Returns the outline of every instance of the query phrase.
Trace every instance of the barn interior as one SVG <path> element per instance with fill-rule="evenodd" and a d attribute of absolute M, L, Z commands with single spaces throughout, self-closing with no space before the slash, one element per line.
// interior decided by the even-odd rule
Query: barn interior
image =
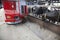
<path fill-rule="evenodd" d="M 19 8 L 17 6 L 15 7 L 17 9 L 18 12 L 21 12 L 24 17 L 24 18 L 22 18 L 23 21 L 18 23 L 18 20 L 21 20 L 18 16 L 21 14 L 18 14 L 18 16 L 16 16 L 12 14 L 13 9 L 10 8 L 10 9 L 8 9 L 10 6 L 8 6 L 9 4 L 8 5 L 4 5 L 9 2 L 4 3 L 4 1 L 3 0 L 0 0 L 0 40 L 60 40 L 60 0 L 20 0 L 21 1 L 21 3 L 18 3 L 18 4 L 20 4 L 20 5 L 18 5 L 18 6 L 20 6 Z M 15 21 L 14 21 L 14 23 L 12 22 L 12 24 L 9 24 L 9 22 L 7 23 L 7 21 L 4 20 L 8 19 L 6 18 L 6 10 L 9 10 L 9 13 L 8 14 L 9 15 L 9 13 L 12 15 L 13 15 L 12 18 L 13 19 L 13 16 L 15 16 L 14 19 L 17 20 L 17 23 L 15 23 Z M 28 11 L 28 13 L 27 16 L 24 14 L 26 10 L 23 8 L 27 6 L 27 11 Z M 10 1 L 11 3 L 16 2 L 16 5 L 17 5 L 17 2 L 20 2 L 16 0 L 7 0 Z M 15 5 L 15 3 L 14 6 L 12 6 L 14 8 Z M 10 18 L 10 16 L 7 17 Z M 16 12 L 14 11 L 15 14 Z M 26 4 L 24 4 L 26 2 Z M 24 4 L 23 6 L 22 4 Z M 20 7 L 22 8 L 20 9 Z M 19 11 L 18 9 L 20 9 Z M 21 9 L 22 11 L 20 11 Z M 24 1 L 26 1 L 24 2 Z M 25 6 L 25 5 L 27 5 Z M 6 9 L 6 8 L 8 8 Z M 14 10 L 16 10 L 14 9 Z M 6 0 L 5 0 L 6 1 Z M 21 6 L 22 5 L 22 6 Z M 8 7 L 7 6 L 8 6 Z M 12 11 L 11 11 L 12 10 Z M 17 15 L 17 14 L 16 14 Z M 11 19 L 10 19 L 11 20 Z M 11 21 L 10 21 L 11 22 Z"/>

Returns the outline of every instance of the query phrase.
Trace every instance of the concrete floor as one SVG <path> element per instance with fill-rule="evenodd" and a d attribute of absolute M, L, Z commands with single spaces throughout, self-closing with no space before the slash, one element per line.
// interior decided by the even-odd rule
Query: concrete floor
<path fill-rule="evenodd" d="M 6 22 L 4 22 L 5 17 L 3 8 L 1 9 L 0 10 L 0 25 Z"/>
<path fill-rule="evenodd" d="M 37 36 L 28 28 L 23 24 L 19 25 L 9 25 L 3 24 L 0 28 L 0 34 L 1 40 L 42 40 Z M 4 25 L 4 26 L 3 27 L 3 25 Z"/>
<path fill-rule="evenodd" d="M 3 9 L 0 9 L 0 40 L 60 40 L 59 38 L 60 38 L 58 35 L 48 30 L 43 28 L 41 29 L 39 25 L 35 23 L 27 22 L 23 24 L 13 25 L 9 25 L 5 24 L 4 19 L 6 18 L 2 15 L 4 15 L 4 13 Z"/>

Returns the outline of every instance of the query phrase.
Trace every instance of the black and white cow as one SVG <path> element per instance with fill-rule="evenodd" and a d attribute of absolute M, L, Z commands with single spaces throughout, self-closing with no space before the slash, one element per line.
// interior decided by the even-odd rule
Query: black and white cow
<path fill-rule="evenodd" d="M 42 16 L 42 20 L 49 19 L 49 21 L 52 20 L 54 22 L 58 21 L 56 22 L 60 21 L 60 16 L 58 11 L 57 10 L 51 11 L 49 10 L 45 7 L 41 7 L 37 10 L 36 10 L 34 14 L 36 15 L 34 16 L 38 16 L 39 14 L 39 18 L 41 14 Z M 45 18 L 45 16 L 46 16 L 46 17 Z"/>
<path fill-rule="evenodd" d="M 45 13 L 47 12 L 45 11 L 50 11 L 45 7 L 40 7 L 39 9 L 38 7 L 38 11 L 37 9 L 35 13 L 36 15 L 34 16 L 39 16 L 39 17 L 43 15 Z"/>
<path fill-rule="evenodd" d="M 50 20 L 54 23 L 59 21 L 59 12 L 56 10 L 53 11 L 45 13 L 46 15 L 46 19 L 49 19 L 49 22 Z"/>

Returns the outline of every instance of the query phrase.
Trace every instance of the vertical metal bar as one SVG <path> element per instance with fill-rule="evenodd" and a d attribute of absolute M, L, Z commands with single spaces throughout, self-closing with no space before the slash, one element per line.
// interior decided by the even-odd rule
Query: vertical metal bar
<path fill-rule="evenodd" d="M 18 5 L 19 13 L 20 15 L 20 1 L 18 0 Z"/>

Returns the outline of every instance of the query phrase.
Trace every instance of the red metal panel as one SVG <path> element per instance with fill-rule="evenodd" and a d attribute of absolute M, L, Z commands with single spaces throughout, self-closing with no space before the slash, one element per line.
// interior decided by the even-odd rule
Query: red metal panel
<path fill-rule="evenodd" d="M 14 19 L 14 14 L 5 14 L 6 19 L 8 19 L 7 16 L 8 16 L 12 17 L 9 19 Z"/>
<path fill-rule="evenodd" d="M 25 12 L 26 17 L 28 15 L 28 11 L 27 6 L 25 6 L 25 11 L 24 9 Z"/>
<path fill-rule="evenodd" d="M 15 22 L 17 20 L 12 20 L 6 19 L 5 22 Z"/>
<path fill-rule="evenodd" d="M 3 5 L 5 10 L 16 10 L 16 2 L 12 1 L 13 2 L 7 1 L 3 1 Z"/>
<path fill-rule="evenodd" d="M 5 14 L 6 19 L 5 22 L 14 22 L 17 21 L 13 18 L 16 16 L 19 16 L 19 14 Z M 10 18 L 7 18 L 7 16 L 10 16 Z"/>
<path fill-rule="evenodd" d="M 24 18 L 24 17 L 18 13 L 19 14 L 5 14 L 6 19 L 5 22 L 15 22 L 17 21 L 13 18 L 16 16 L 19 16 L 21 20 L 22 19 Z M 7 18 L 7 16 L 10 16 L 12 18 Z"/>

